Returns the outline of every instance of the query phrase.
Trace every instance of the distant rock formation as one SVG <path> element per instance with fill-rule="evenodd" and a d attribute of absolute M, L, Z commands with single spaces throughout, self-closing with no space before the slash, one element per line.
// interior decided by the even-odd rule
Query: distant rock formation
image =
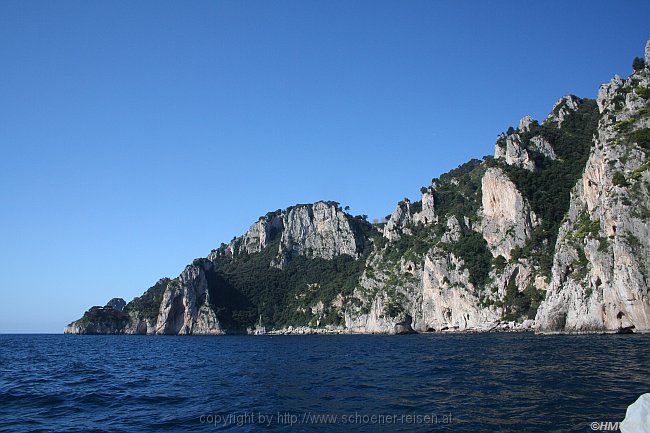
<path fill-rule="evenodd" d="M 106 305 L 105 307 L 114 309 L 121 312 L 123 311 L 125 306 L 126 306 L 126 302 L 124 299 L 120 298 L 112 298 Z"/>

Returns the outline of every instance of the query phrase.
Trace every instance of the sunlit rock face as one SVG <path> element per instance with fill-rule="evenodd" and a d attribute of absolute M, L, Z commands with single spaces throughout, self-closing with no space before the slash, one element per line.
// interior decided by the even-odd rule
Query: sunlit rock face
<path fill-rule="evenodd" d="M 583 101 L 582 99 L 577 97 L 573 95 L 566 95 L 556 102 L 551 112 L 545 121 L 550 123 L 556 124 L 560 129 L 562 126 L 562 124 L 568 115 L 578 110 Z"/>
<path fill-rule="evenodd" d="M 509 259 L 513 248 L 524 246 L 531 235 L 532 229 L 537 222 L 537 218 L 521 194 L 503 171 L 497 168 L 489 168 L 482 179 L 482 208 L 483 216 L 481 231 L 495 257 L 499 255 Z"/>
<path fill-rule="evenodd" d="M 282 267 L 295 255 L 302 255 L 330 260 L 336 256 L 344 254 L 356 257 L 364 246 L 364 240 L 356 234 L 347 215 L 336 205 L 323 202 L 318 202 L 312 205 L 305 205 L 295 206 L 282 215 L 283 228 L 281 237 L 277 263 L 277 267 Z"/>
<path fill-rule="evenodd" d="M 523 168 L 532 172 L 535 170 L 535 163 L 528 152 L 524 147 L 521 141 L 521 137 L 516 133 L 504 135 L 505 146 L 500 140 L 495 147 L 495 159 L 503 159 L 507 164 Z"/>
<path fill-rule="evenodd" d="M 393 241 L 398 239 L 406 227 L 412 223 L 412 218 L 410 206 L 410 201 L 404 200 L 398 204 L 394 212 L 390 216 L 384 228 L 383 234 L 388 240 Z"/>
<path fill-rule="evenodd" d="M 647 66 L 642 70 L 635 71 L 626 81 L 617 76 L 600 88 L 597 101 L 601 116 L 595 143 L 581 179 L 574 189 L 566 221 L 560 229 L 553 266 L 553 275 L 548 295 L 537 314 L 537 329 L 542 332 L 637 331 L 650 331 L 650 296 L 648 291 L 650 263 L 649 194 L 650 174 L 648 170 L 647 141 L 643 144 L 643 134 L 649 126 L 647 90 L 650 84 L 650 71 Z"/>

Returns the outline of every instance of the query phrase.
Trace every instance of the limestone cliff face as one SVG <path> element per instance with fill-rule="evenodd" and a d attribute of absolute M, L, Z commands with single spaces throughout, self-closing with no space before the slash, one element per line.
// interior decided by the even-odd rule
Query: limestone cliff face
<path fill-rule="evenodd" d="M 278 213 L 271 213 L 262 217 L 250 227 L 248 231 L 242 236 L 233 240 L 225 251 L 228 255 L 233 256 L 243 252 L 250 254 L 257 253 L 264 249 L 277 233 L 281 232 L 284 226 L 283 215 Z"/>
<path fill-rule="evenodd" d="M 313 204 L 297 205 L 282 211 L 277 211 L 260 218 L 244 235 L 234 239 L 227 245 L 214 251 L 208 256 L 208 260 L 214 260 L 220 256 L 235 257 L 242 253 L 251 254 L 258 253 L 263 250 L 273 241 L 279 238 L 280 242 L 277 248 L 277 256 L 273 262 L 274 266 L 282 269 L 294 256 L 305 256 L 311 258 L 331 259 L 337 255 L 346 254 L 357 257 L 364 248 L 366 242 L 361 234 L 357 232 L 348 215 L 338 207 L 338 203 L 321 201 Z"/>
<path fill-rule="evenodd" d="M 423 330 L 445 330 L 450 329 L 459 330 L 476 329 L 477 322 L 471 319 L 477 312 L 478 299 L 476 295 L 476 289 L 470 281 L 468 270 L 463 268 L 464 262 L 455 253 L 438 246 L 428 252 L 425 257 L 422 275 L 422 298 L 421 315 L 416 326 Z M 440 238 L 441 245 L 454 244 L 460 241 L 463 228 L 457 217 L 453 215 L 447 219 L 446 230 Z"/>
<path fill-rule="evenodd" d="M 435 208 L 434 188 L 433 186 L 428 188 L 424 188 L 421 190 L 422 194 L 421 199 L 421 210 L 415 213 L 413 217 L 413 222 L 425 225 L 436 223 L 438 220 Z"/>
<path fill-rule="evenodd" d="M 512 133 L 514 134 L 502 135 L 495 146 L 495 159 L 504 159 L 507 164 L 523 168 L 530 171 L 535 171 L 535 163 L 529 152 L 524 147 L 521 141 L 521 137 L 516 133 Z M 522 127 L 527 129 L 531 126 L 527 124 L 523 124 Z"/>
<path fill-rule="evenodd" d="M 210 334 L 222 334 L 223 332 L 211 305 L 208 287 L 208 283 L 204 267 L 210 268 L 212 264 L 208 261 L 197 260 L 192 265 L 188 265 L 177 279 L 173 280 L 167 287 L 163 295 L 154 333 L 159 334 L 199 335 Z"/>
<path fill-rule="evenodd" d="M 469 280 L 469 274 L 467 270 L 459 271 L 463 266 L 463 261 L 451 253 L 438 249 L 434 249 L 425 257 L 422 284 L 421 320 L 416 323 L 416 328 L 421 331 L 470 330 L 488 330 L 494 327 L 500 320 L 500 315 L 496 309 L 486 308 L 480 305 L 476 289 Z"/>
<path fill-rule="evenodd" d="M 559 127 L 562 127 L 562 125 L 567 116 L 576 111 L 577 111 L 583 102 L 583 100 L 573 95 L 566 95 L 559 100 L 554 106 L 551 112 L 545 121 L 546 122 L 555 124 Z"/>
<path fill-rule="evenodd" d="M 642 70 L 636 71 L 626 80 L 616 77 L 600 88 L 597 101 L 601 116 L 595 143 L 581 179 L 573 190 L 569 211 L 559 233 L 553 267 L 553 275 L 548 295 L 537 314 L 537 329 L 542 332 L 576 332 L 633 330 L 638 331 L 650 331 L 650 294 L 648 290 L 650 262 L 650 231 L 649 227 L 650 179 L 647 138 L 643 138 L 650 126 L 648 111 L 648 90 L 650 86 L 650 71 L 647 66 Z"/>
<path fill-rule="evenodd" d="M 497 328 L 501 323 L 502 309 L 495 306 L 482 305 L 481 298 L 485 293 L 472 283 L 469 271 L 464 260 L 448 249 L 449 245 L 459 241 L 469 227 L 452 215 L 446 222 L 446 228 L 433 247 L 422 256 L 406 256 L 393 261 L 389 244 L 385 250 L 373 253 L 367 263 L 366 270 L 348 306 L 346 314 L 346 328 L 352 332 L 365 333 L 390 333 L 449 331 L 486 331 Z"/>
<path fill-rule="evenodd" d="M 513 248 L 524 246 L 531 235 L 532 229 L 537 223 L 537 217 L 516 187 L 500 168 L 489 168 L 482 179 L 482 210 L 483 218 L 481 226 L 481 231 L 495 257 L 499 255 L 509 259 Z"/>
<path fill-rule="evenodd" d="M 394 212 L 390 216 L 384 228 L 383 235 L 389 240 L 398 240 L 401 234 L 405 229 L 408 233 L 408 227 L 412 222 L 413 220 L 411 212 L 411 204 L 409 200 L 404 200 L 399 202 Z"/>
<path fill-rule="evenodd" d="M 348 216 L 335 204 L 323 202 L 318 202 L 312 205 L 303 205 L 295 206 L 282 215 L 283 227 L 278 255 L 278 259 L 274 263 L 282 269 L 293 256 L 300 255 L 312 258 L 320 258 L 329 260 L 341 254 L 346 254 L 357 258 L 364 247 L 364 238 L 355 232 Z"/>
<path fill-rule="evenodd" d="M 551 160 L 557 159 L 557 157 L 554 150 L 548 141 L 544 137 L 540 136 L 532 137 L 530 142 L 532 150 L 536 151 L 547 158 Z"/>

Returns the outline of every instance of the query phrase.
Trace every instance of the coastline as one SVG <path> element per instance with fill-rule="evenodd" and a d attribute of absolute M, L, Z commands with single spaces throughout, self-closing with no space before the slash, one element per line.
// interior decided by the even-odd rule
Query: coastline
<path fill-rule="evenodd" d="M 447 329 L 432 331 L 386 332 L 352 330 L 344 327 L 313 328 L 309 327 L 292 327 L 270 330 L 249 330 L 245 332 L 195 333 L 187 334 L 136 333 L 124 332 L 102 333 L 91 333 L 73 332 L 68 325 L 62 334 L 69 335 L 110 335 L 133 336 L 199 336 L 203 337 L 236 336 L 248 336 L 252 337 L 263 336 L 293 336 L 316 335 L 391 335 L 395 336 L 404 335 L 415 335 L 474 334 L 532 333 L 538 336 L 605 335 L 650 334 L 648 330 L 633 330 L 621 329 L 617 330 L 563 331 L 536 331 L 533 326 L 525 327 L 520 326 L 508 327 L 507 322 L 488 329 Z"/>

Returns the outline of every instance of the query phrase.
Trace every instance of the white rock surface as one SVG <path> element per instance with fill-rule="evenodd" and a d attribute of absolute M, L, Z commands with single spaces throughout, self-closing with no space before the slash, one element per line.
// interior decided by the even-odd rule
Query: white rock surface
<path fill-rule="evenodd" d="M 577 97 L 573 95 L 564 95 L 561 99 L 557 101 L 548 117 L 547 116 L 546 122 L 555 124 L 560 128 L 568 115 L 576 111 L 582 103 L 582 99 Z"/>
<path fill-rule="evenodd" d="M 548 141 L 544 137 L 540 136 L 536 136 L 530 139 L 531 149 L 535 150 L 551 160 L 556 160 L 557 158 L 554 150 Z"/>
<path fill-rule="evenodd" d="M 231 248 L 232 248 L 234 254 L 244 251 L 250 254 L 258 252 L 265 248 L 272 237 L 274 233 L 280 232 L 283 228 L 283 220 L 282 215 L 274 214 L 270 216 L 265 216 L 261 218 L 254 224 L 250 228 L 245 234 L 232 244 Z"/>
<path fill-rule="evenodd" d="M 507 164 L 523 168 L 532 172 L 535 170 L 535 163 L 527 151 L 522 144 L 520 134 L 514 133 L 504 136 L 505 143 L 505 147 L 500 144 L 504 141 L 502 140 L 498 140 L 495 146 L 495 159 L 504 159 Z"/>
<path fill-rule="evenodd" d="M 163 295 L 155 330 L 155 334 L 178 334 L 183 335 L 192 334 L 196 335 L 205 334 L 224 334 L 210 304 L 207 280 L 202 266 L 195 264 L 187 266 L 180 276 L 169 284 Z"/>
<path fill-rule="evenodd" d="M 478 299 L 475 293 L 475 289 L 469 281 L 469 272 L 461 269 L 463 262 L 451 253 L 445 253 L 440 250 L 435 250 L 426 256 L 423 273 L 422 290 L 422 322 L 417 324 L 416 329 L 422 331 L 445 331 L 488 330 L 498 323 L 499 317 L 495 310 L 479 307 Z"/>
<path fill-rule="evenodd" d="M 537 224 L 537 218 L 521 194 L 503 171 L 498 168 L 488 168 L 482 180 L 482 213 L 483 217 L 480 230 L 488 244 L 494 257 L 501 255 L 506 258 L 510 258 L 512 249 L 517 246 L 523 247 L 531 235 L 533 227 Z"/>
<path fill-rule="evenodd" d="M 553 276 L 547 296 L 538 311 L 536 319 L 537 330 L 541 332 L 585 332 L 650 331 L 650 295 L 648 287 L 650 264 L 650 223 L 648 219 L 650 199 L 650 173 L 644 152 L 621 129 L 621 122 L 632 130 L 648 126 L 650 122 L 647 112 L 640 111 L 648 102 L 636 103 L 641 98 L 633 89 L 637 86 L 649 86 L 650 69 L 633 73 L 630 80 L 622 81 L 618 76 L 601 88 L 598 98 L 599 111 L 605 114 L 600 120 L 596 139 L 582 177 L 572 192 L 570 207 L 565 223 L 560 227 L 553 266 Z M 622 94 L 633 95 L 624 103 L 619 102 Z M 615 181 L 615 176 L 624 177 L 625 185 Z"/>
<path fill-rule="evenodd" d="M 391 215 L 384 228 L 383 236 L 391 242 L 400 238 L 400 235 L 408 224 L 412 223 L 413 220 L 411 216 L 410 201 L 405 199 L 398 204 L 395 210 Z"/>
<path fill-rule="evenodd" d="M 275 264 L 282 269 L 294 255 L 303 255 L 307 257 L 329 259 L 339 255 L 346 254 L 357 258 L 363 247 L 363 239 L 356 235 L 348 217 L 337 205 L 325 202 L 317 202 L 312 205 L 299 205 L 292 208 L 282 216 L 283 226 L 278 257 Z"/>
<path fill-rule="evenodd" d="M 422 197 L 421 199 L 422 207 L 421 211 L 416 213 L 413 217 L 413 221 L 425 225 L 431 224 L 437 222 L 438 220 L 435 209 L 435 204 L 434 193 L 433 188 L 428 188 L 422 192 Z"/>
<path fill-rule="evenodd" d="M 521 119 L 519 123 L 518 129 L 522 132 L 526 132 L 530 131 L 531 124 L 532 126 L 534 122 L 534 119 L 529 115 L 527 115 Z"/>

